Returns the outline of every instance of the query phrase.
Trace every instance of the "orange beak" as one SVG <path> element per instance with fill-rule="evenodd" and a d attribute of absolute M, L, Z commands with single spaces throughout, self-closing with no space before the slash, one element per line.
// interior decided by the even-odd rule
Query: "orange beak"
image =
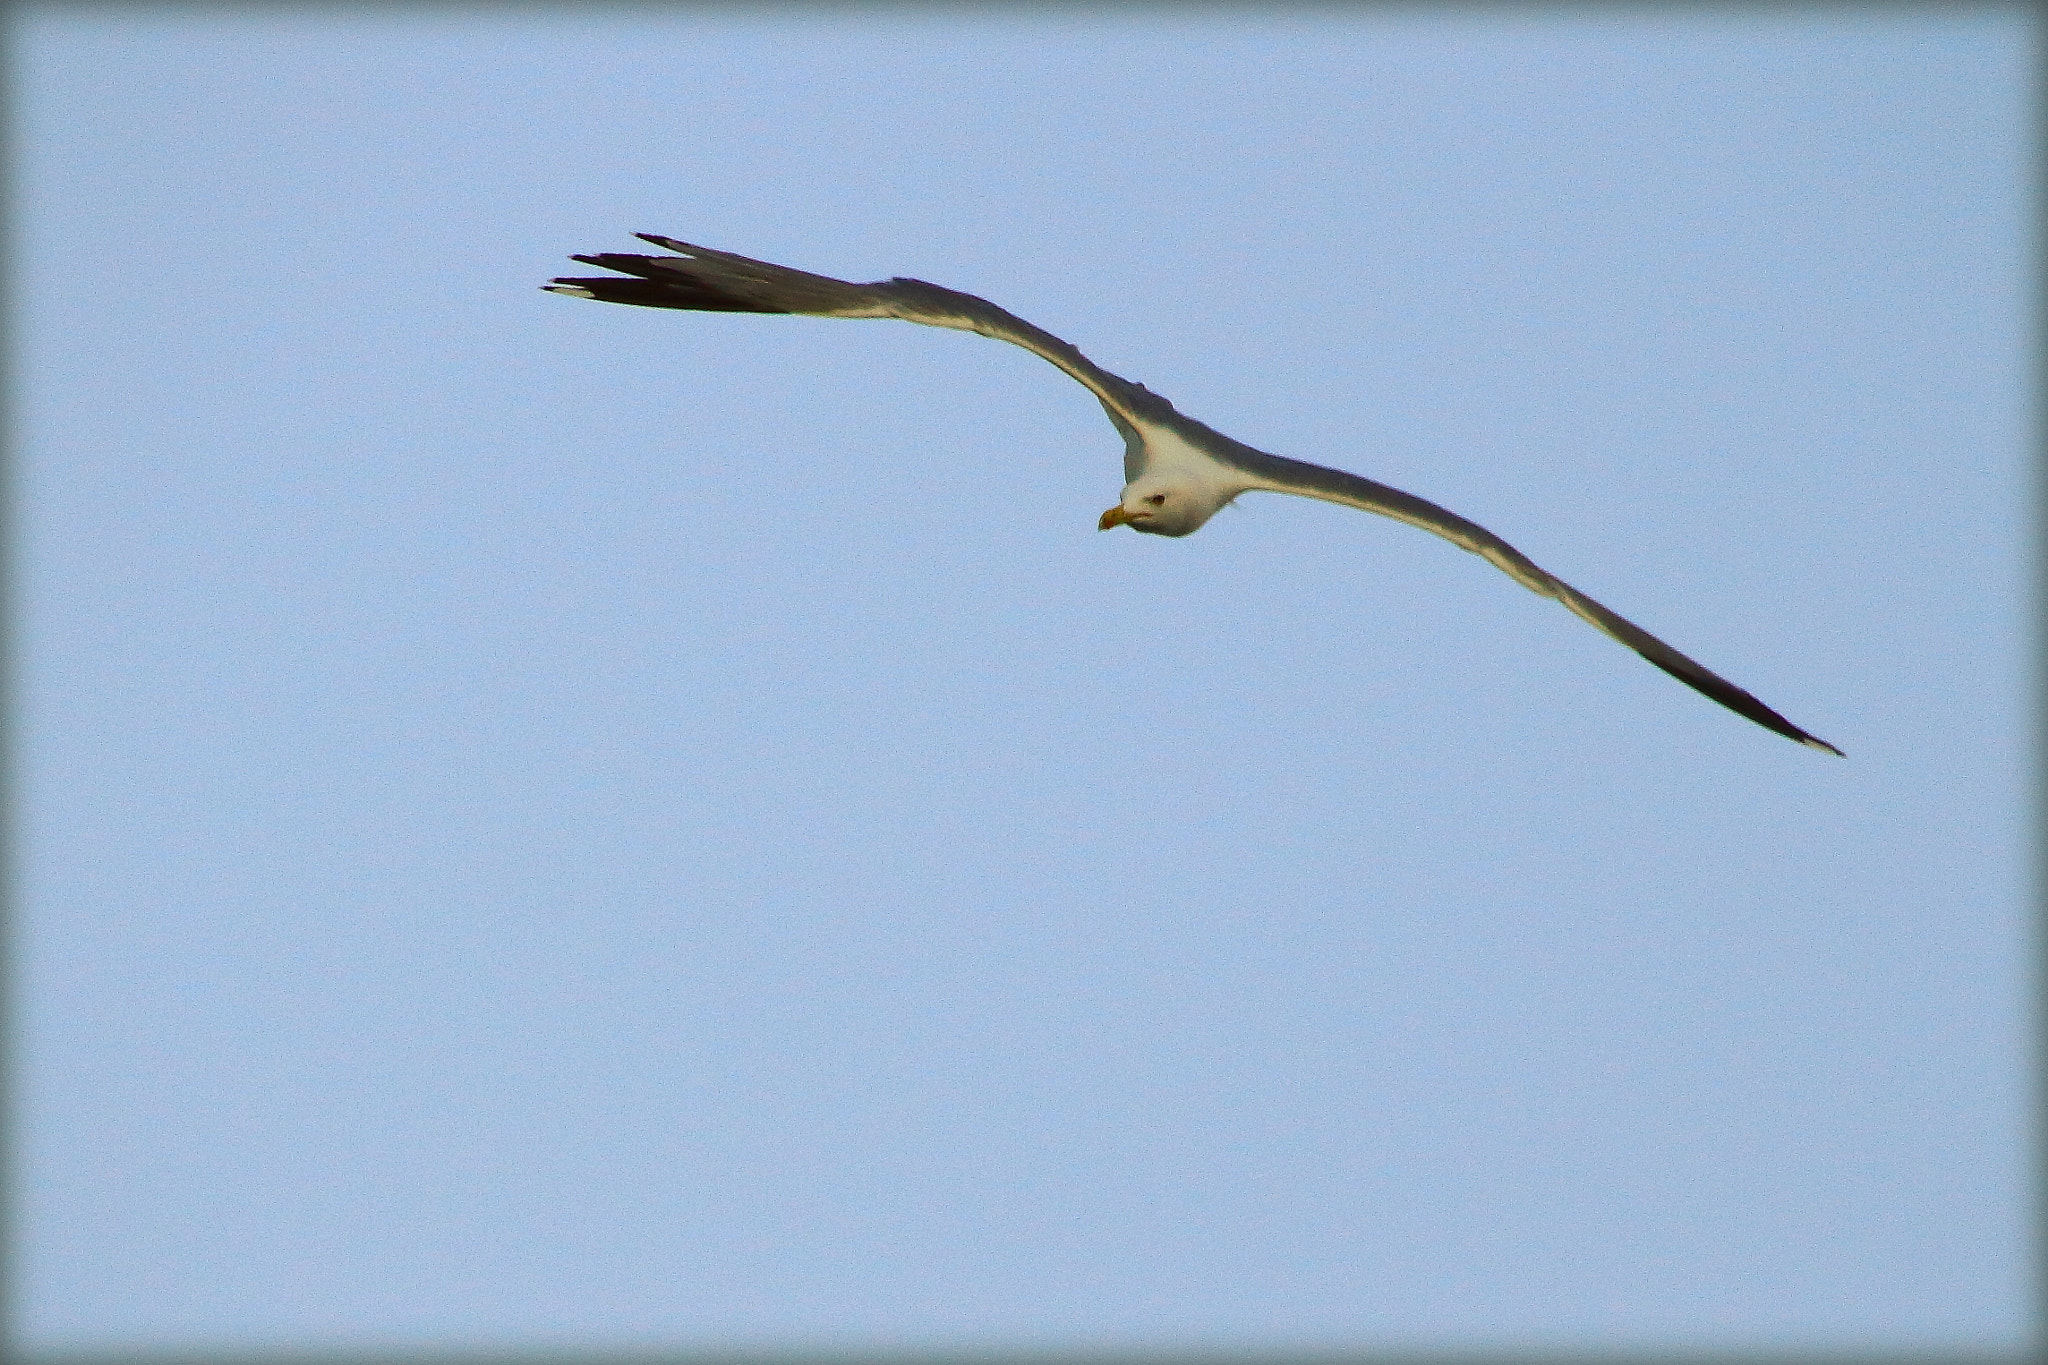
<path fill-rule="evenodd" d="M 1120 504 L 1109 509 L 1101 515 L 1097 529 L 1105 531 L 1122 524 L 1128 524 L 1132 519 L 1132 515 Z"/>

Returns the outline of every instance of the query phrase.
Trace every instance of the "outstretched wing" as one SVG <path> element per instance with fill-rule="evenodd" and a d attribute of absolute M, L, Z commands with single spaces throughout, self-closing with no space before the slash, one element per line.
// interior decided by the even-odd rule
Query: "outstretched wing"
<path fill-rule="evenodd" d="M 1252 488 L 1312 497 L 1383 515 L 1428 530 L 1482 557 L 1537 594 L 1556 599 L 1575 614 L 1690 687 L 1731 710 L 1777 733 L 1840 757 L 1843 751 L 1798 727 L 1755 697 L 1539 567 L 1496 534 L 1438 505 L 1383 484 L 1347 472 L 1267 454 L 1234 442 L 1222 457 L 1248 477 Z"/>
<path fill-rule="evenodd" d="M 573 260 L 623 273 L 627 277 L 557 278 L 543 289 L 608 302 L 699 311 L 776 313 L 848 318 L 890 318 L 972 332 L 1016 344 L 1050 362 L 1092 391 L 1128 440 L 1132 423 L 1173 412 L 1170 404 L 1139 385 L 1101 369 L 1069 343 L 976 296 L 907 278 L 867 283 L 847 282 L 646 233 L 634 235 L 679 254 L 664 256 L 611 253 L 572 256 Z"/>

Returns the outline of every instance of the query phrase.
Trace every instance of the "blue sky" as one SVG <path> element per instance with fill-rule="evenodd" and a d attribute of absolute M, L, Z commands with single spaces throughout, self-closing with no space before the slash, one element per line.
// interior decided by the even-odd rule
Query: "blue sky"
<path fill-rule="evenodd" d="M 17 1329 L 22 1346 L 2015 1346 L 2030 1333 L 2026 1125 L 2031 30 L 2018 9 L 1444 10 L 1293 14 L 898 11 L 17 11 Z M 935 328 L 614 308 L 540 293 L 570 253 L 626 249 L 649 230 L 856 280 L 907 274 L 987 296 L 1258 448 L 1349 468 L 1450 506 L 1847 751 L 1811 753 L 1719 709 L 1468 554 L 1388 519 L 1256 494 L 1182 542 L 1093 529 L 1120 489 L 1120 443 L 1087 393 L 1026 352 Z"/>

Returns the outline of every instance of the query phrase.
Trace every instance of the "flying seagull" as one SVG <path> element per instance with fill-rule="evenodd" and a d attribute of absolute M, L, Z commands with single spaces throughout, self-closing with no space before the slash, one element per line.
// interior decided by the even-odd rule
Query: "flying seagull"
<path fill-rule="evenodd" d="M 1318 498 L 1376 513 L 1423 528 L 1481 556 L 1529 589 L 1558 602 L 1696 691 L 1764 727 L 1815 749 L 1839 755 L 1842 751 L 1791 723 L 1764 703 L 1543 570 L 1491 532 L 1433 503 L 1357 475 L 1258 451 L 1179 413 L 1167 400 L 1092 363 L 1074 346 L 973 295 L 906 278 L 862 284 L 838 280 L 642 232 L 635 235 L 676 255 L 601 253 L 571 259 L 621 273 L 613 277 L 557 278 L 543 289 L 608 302 L 686 310 L 894 319 L 979 333 L 1018 345 L 1050 362 L 1092 392 L 1125 442 L 1125 486 L 1119 503 L 1101 515 L 1100 530 L 1126 524 L 1135 531 L 1175 537 L 1188 535 L 1243 492 L 1263 490 Z"/>

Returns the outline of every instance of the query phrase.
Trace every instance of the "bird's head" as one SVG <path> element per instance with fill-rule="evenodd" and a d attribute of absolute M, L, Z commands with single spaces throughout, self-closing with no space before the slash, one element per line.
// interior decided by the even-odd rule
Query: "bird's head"
<path fill-rule="evenodd" d="M 1212 497 L 1208 490 L 1188 483 L 1145 477 L 1125 487 L 1120 503 L 1102 514 L 1098 529 L 1107 530 L 1119 524 L 1144 533 L 1176 537 L 1187 535 L 1200 527 L 1229 499 Z"/>

